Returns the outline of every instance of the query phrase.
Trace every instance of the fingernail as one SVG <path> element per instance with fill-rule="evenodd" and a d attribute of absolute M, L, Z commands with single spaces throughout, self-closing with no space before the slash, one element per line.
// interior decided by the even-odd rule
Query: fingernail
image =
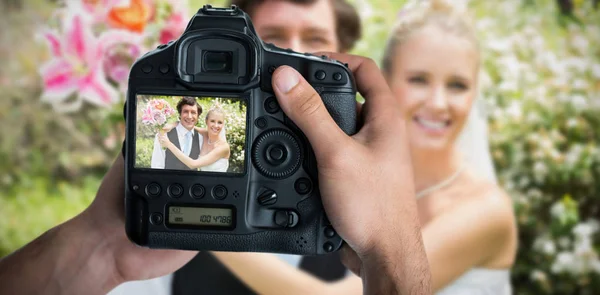
<path fill-rule="evenodd" d="M 287 93 L 298 84 L 300 80 L 299 75 L 296 71 L 288 67 L 284 67 L 278 74 L 275 83 L 276 87 L 283 93 Z"/>

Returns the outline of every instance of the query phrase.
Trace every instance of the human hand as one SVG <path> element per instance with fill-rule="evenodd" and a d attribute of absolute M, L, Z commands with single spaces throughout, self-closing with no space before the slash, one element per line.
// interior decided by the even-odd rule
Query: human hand
<path fill-rule="evenodd" d="M 161 130 L 165 132 L 169 132 L 170 131 L 177 126 L 178 122 L 173 122 L 165 124 Z"/>
<path fill-rule="evenodd" d="M 105 248 L 104 252 L 108 253 L 109 261 L 104 261 L 107 265 L 95 267 L 104 271 L 108 269 L 115 278 L 116 282 L 120 283 L 128 281 L 150 279 L 171 273 L 183 266 L 196 255 L 197 251 L 167 250 L 150 249 L 138 246 L 129 240 L 125 231 L 124 198 L 124 158 L 119 155 L 108 172 L 105 176 L 94 201 L 78 218 L 89 225 L 90 236 L 95 235 L 99 237 L 98 245 Z"/>
<path fill-rule="evenodd" d="M 171 143 L 167 135 L 163 133 L 159 133 L 158 136 L 159 143 L 160 143 L 163 148 L 168 148 L 170 143 Z"/>
<path fill-rule="evenodd" d="M 273 88 L 283 110 L 306 135 L 315 152 L 318 168 L 319 186 L 325 210 L 334 228 L 347 244 L 342 254 L 348 267 L 364 279 L 366 290 L 373 290 L 382 284 L 381 274 L 387 271 L 397 284 L 400 280 L 402 285 L 389 286 L 388 291 L 403 289 L 411 291 L 418 290 L 430 291 L 431 278 L 424 250 L 416 206 L 411 162 L 404 120 L 399 103 L 394 97 L 380 71 L 372 60 L 356 56 L 328 53 L 330 57 L 348 64 L 354 75 L 359 91 L 367 101 L 360 109 L 363 124 L 358 133 L 353 136 L 346 135 L 331 118 L 317 92 L 292 68 L 285 66 L 278 68 L 273 75 Z"/>

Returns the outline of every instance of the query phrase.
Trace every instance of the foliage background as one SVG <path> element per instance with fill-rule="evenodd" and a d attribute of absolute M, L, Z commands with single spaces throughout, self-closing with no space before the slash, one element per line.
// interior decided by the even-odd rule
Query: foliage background
<path fill-rule="evenodd" d="M 201 106 L 203 111 L 198 120 L 197 127 L 206 128 L 206 124 L 205 120 L 209 110 L 217 104 L 225 113 L 225 122 L 226 138 L 230 148 L 230 155 L 228 172 L 233 173 L 243 173 L 244 169 L 245 146 L 246 114 L 246 104 L 238 99 L 234 99 L 211 97 L 197 97 L 196 100 Z M 141 115 L 138 111 L 137 124 L 136 149 L 136 167 L 143 168 L 149 168 L 150 166 L 156 132 L 154 128 L 145 125 L 141 123 Z M 153 95 L 151 98 L 165 99 L 174 110 L 180 98 L 181 97 L 164 96 Z M 144 109 L 149 98 L 145 97 L 138 101 L 138 110 Z M 166 120 L 169 123 L 178 121 L 178 114 Z"/>
<path fill-rule="evenodd" d="M 484 56 L 481 99 L 485 102 L 489 116 L 490 142 L 499 182 L 514 199 L 520 234 L 519 255 L 511 276 L 516 294 L 596 294 L 600 288 L 599 235 L 600 137 L 600 9 L 596 0 L 555 1 L 551 0 L 457 1 L 467 3 L 475 17 Z M 117 104 L 111 109 L 84 107 L 78 114 L 58 115 L 47 105 L 39 101 L 41 86 L 36 67 L 49 57 L 45 46 L 31 38 L 39 27 L 51 21 L 55 1 L 0 1 L 0 59 L 0 92 L 3 98 L 0 113 L 0 243 L 0 257 L 8 254 L 53 226 L 73 217 L 91 202 L 103 174 L 119 151 L 123 128 L 121 115 L 122 105 Z M 374 0 L 352 0 L 360 9 L 364 31 L 363 37 L 352 52 L 380 61 L 387 35 L 404 1 Z M 203 1 L 194 0 L 189 2 L 192 8 L 200 7 Z M 210 1 L 218 5 L 225 1 Z"/>

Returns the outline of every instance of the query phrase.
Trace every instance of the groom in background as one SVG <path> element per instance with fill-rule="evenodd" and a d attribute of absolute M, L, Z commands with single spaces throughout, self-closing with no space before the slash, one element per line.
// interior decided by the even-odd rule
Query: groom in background
<path fill-rule="evenodd" d="M 182 97 L 177 106 L 177 110 L 179 114 L 179 122 L 176 127 L 167 133 L 167 136 L 172 143 L 186 155 L 193 159 L 197 159 L 200 153 L 200 149 L 202 145 L 203 138 L 194 128 L 196 125 L 199 117 L 202 112 L 202 108 L 193 97 Z M 158 169 L 192 170 L 176 158 L 174 154 L 167 149 L 163 149 L 160 144 L 157 133 L 154 142 L 154 147 L 151 162 L 151 168 Z"/>

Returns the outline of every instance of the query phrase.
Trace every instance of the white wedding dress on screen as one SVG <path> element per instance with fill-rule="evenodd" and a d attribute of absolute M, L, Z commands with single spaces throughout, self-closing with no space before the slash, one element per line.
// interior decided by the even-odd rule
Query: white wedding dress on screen
<path fill-rule="evenodd" d="M 229 159 L 225 158 L 220 158 L 213 163 L 200 168 L 199 170 L 201 171 L 208 172 L 227 172 L 229 165 Z M 227 140 L 226 137 L 226 130 L 225 126 L 223 126 L 219 134 L 220 141 L 221 140 Z M 207 137 L 207 141 L 208 143 L 208 139 Z"/>
<path fill-rule="evenodd" d="M 464 155 L 467 165 L 479 175 L 483 175 L 495 183 L 497 182 L 494 167 L 489 148 L 487 125 L 487 116 L 484 109 L 484 103 L 481 99 L 477 99 L 474 104 L 466 124 L 459 138 L 458 143 L 459 148 Z M 436 295 L 508 295 L 512 294 L 512 288 L 510 280 L 510 269 L 500 269 L 472 268 L 441 290 L 436 293 Z"/>

